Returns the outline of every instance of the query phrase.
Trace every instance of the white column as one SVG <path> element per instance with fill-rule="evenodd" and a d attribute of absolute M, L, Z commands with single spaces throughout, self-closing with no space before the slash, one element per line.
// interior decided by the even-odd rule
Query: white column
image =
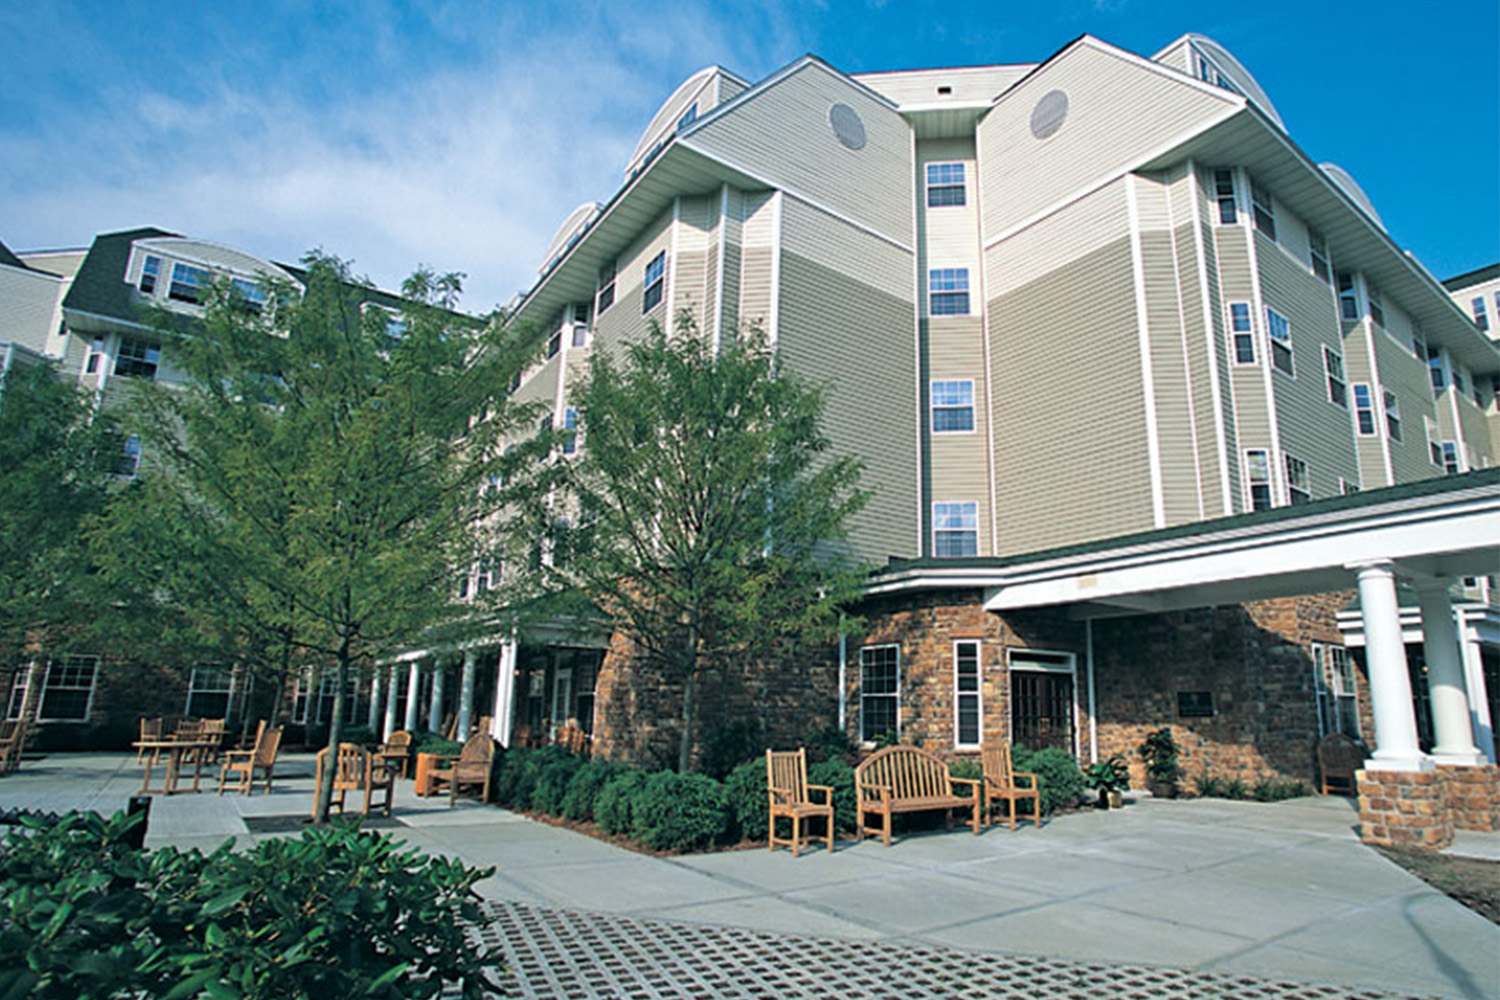
<path fill-rule="evenodd" d="M 378 666 L 373 669 L 372 674 L 370 701 L 367 724 L 368 728 L 378 732 L 382 717 L 383 704 L 382 700 L 383 690 L 383 670 Z"/>
<path fill-rule="evenodd" d="M 407 699 L 403 724 L 403 729 L 409 733 L 414 733 L 417 727 L 419 712 L 419 698 L 421 671 L 421 661 L 413 660 L 408 667 Z"/>
<path fill-rule="evenodd" d="M 1416 583 L 1422 621 L 1424 653 L 1428 669 L 1427 679 L 1436 741 L 1431 755 L 1438 764 L 1476 765 L 1488 762 L 1475 746 L 1464 673 L 1460 660 L 1452 605 L 1447 580 L 1426 580 Z"/>
<path fill-rule="evenodd" d="M 515 667 L 518 649 L 513 637 L 501 646 L 497 675 L 494 709 L 493 735 L 498 739 L 502 746 L 509 747 L 511 738 L 515 676 Z"/>
<path fill-rule="evenodd" d="M 441 728 L 443 721 L 443 705 L 445 692 L 446 662 L 441 656 L 434 659 L 433 669 L 434 673 L 428 717 L 428 731 L 441 735 Z"/>
<path fill-rule="evenodd" d="M 1471 639 L 1469 627 L 1460 612 L 1459 636 L 1460 652 L 1464 667 L 1476 747 L 1493 763 L 1498 762 L 1493 727 L 1495 722 L 1490 715 L 1487 686 L 1483 670 L 1482 654 L 1477 639 Z"/>
<path fill-rule="evenodd" d="M 467 740 L 473 720 L 473 709 L 478 655 L 475 649 L 464 650 L 456 737 L 460 740 Z"/>
<path fill-rule="evenodd" d="M 1352 565 L 1357 575 L 1366 646 L 1366 654 L 1377 747 L 1366 767 L 1373 770 L 1414 771 L 1432 770 L 1434 764 L 1419 748 L 1412 695 L 1401 629 L 1393 568 L 1389 561 Z"/>
<path fill-rule="evenodd" d="M 388 739 L 397 726 L 398 689 L 400 666 L 392 663 L 389 668 L 388 688 L 383 725 L 380 734 L 383 741 Z"/>

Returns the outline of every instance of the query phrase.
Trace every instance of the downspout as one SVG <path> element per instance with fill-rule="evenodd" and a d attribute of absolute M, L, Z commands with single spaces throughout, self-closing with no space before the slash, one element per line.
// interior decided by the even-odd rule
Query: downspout
<path fill-rule="evenodd" d="M 845 616 L 841 612 L 838 648 L 838 723 L 839 729 L 843 731 L 847 729 L 847 635 L 845 628 Z"/>

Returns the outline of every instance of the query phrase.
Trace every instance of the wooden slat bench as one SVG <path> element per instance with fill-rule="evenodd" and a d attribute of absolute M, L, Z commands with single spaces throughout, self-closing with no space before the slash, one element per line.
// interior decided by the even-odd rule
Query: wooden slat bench
<path fill-rule="evenodd" d="M 886 847 L 890 844 L 893 813 L 944 809 L 951 829 L 953 808 L 970 809 L 970 823 L 975 834 L 980 833 L 982 804 L 979 781 L 952 777 L 947 764 L 934 753 L 911 746 L 892 746 L 878 751 L 860 763 L 855 771 L 858 805 L 858 834 L 861 840 L 867 834 L 881 836 Z M 866 825 L 869 813 L 879 814 L 881 821 L 878 827 Z M 955 786 L 968 786 L 968 795 L 956 794 Z"/>

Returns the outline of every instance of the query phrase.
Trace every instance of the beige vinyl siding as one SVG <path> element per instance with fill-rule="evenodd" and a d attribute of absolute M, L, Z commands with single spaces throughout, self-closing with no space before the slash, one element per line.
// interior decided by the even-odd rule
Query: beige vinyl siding
<path fill-rule="evenodd" d="M 1123 183 L 1118 181 L 991 248 L 985 258 L 993 381 L 995 493 L 999 528 L 998 553 L 1008 555 L 1152 528 L 1154 521 L 1128 215 Z"/>
<path fill-rule="evenodd" d="M 721 268 L 723 272 L 722 277 L 717 283 L 722 290 L 722 300 L 719 304 L 721 330 L 726 335 L 739 329 L 742 278 L 741 274 L 744 208 L 746 195 L 738 189 L 729 187 L 727 199 L 723 203 L 723 214 L 720 222 L 723 232 Z"/>
<path fill-rule="evenodd" d="M 1377 331 L 1371 334 L 1369 320 L 1351 322 L 1340 322 L 1343 338 L 1345 368 L 1350 387 L 1351 432 L 1354 436 L 1356 454 L 1360 470 L 1360 484 L 1362 489 L 1374 489 L 1389 485 L 1380 390 L 1370 352 L 1370 343 L 1385 339 L 1385 335 Z M 1353 385 L 1357 382 L 1370 384 L 1375 407 L 1376 433 L 1372 435 L 1359 435 L 1354 407 Z"/>
<path fill-rule="evenodd" d="M 772 265 L 776 236 L 774 191 L 746 193 L 742 200 L 740 217 L 739 292 L 738 320 L 742 326 L 757 326 L 766 330 L 771 319 Z"/>
<path fill-rule="evenodd" d="M 1162 68 L 1131 61 L 1122 55 L 1098 49 L 1082 41 L 1006 93 L 978 127 L 978 157 L 982 170 L 983 234 L 987 242 L 1038 213 L 1076 195 L 1084 187 L 1140 161 L 1151 152 L 1202 129 L 1242 104 L 1241 97 L 1195 85 Z M 1030 118 L 1040 98 L 1057 89 L 1068 94 L 1068 114 L 1059 131 L 1040 141 L 1030 132 Z"/>
<path fill-rule="evenodd" d="M 719 89 L 716 103 L 721 104 L 725 103 L 746 90 L 747 86 L 736 80 L 721 74 L 717 77 Z"/>
<path fill-rule="evenodd" d="M 1215 223 L 1215 206 L 1205 180 L 1209 173 L 1200 169 L 1197 177 L 1198 225 L 1193 235 L 1202 254 L 1208 297 L 1208 313 L 1206 319 L 1209 329 L 1204 349 L 1212 355 L 1212 377 L 1218 380 L 1220 416 L 1224 437 L 1223 460 L 1228 473 L 1231 513 L 1246 510 L 1241 478 L 1240 438 L 1231 373 L 1231 361 L 1226 339 L 1228 327 L 1226 298 L 1223 293 Z M 1202 387 L 1210 393 L 1204 405 L 1213 406 L 1212 387 L 1207 384 L 1208 369 Z"/>
<path fill-rule="evenodd" d="M 1141 276 L 1145 297 L 1154 412 L 1157 427 L 1163 494 L 1163 509 L 1166 526 L 1200 520 L 1207 516 L 1197 452 L 1196 414 L 1191 393 L 1188 348 L 1184 326 L 1184 289 L 1180 286 L 1172 227 L 1170 192 L 1163 175 L 1131 175 L 1126 181 L 1135 187 L 1136 221 L 1141 257 Z M 1198 292 L 1196 280 L 1191 291 Z"/>
<path fill-rule="evenodd" d="M 917 411 L 911 255 L 789 196 L 782 207 L 781 320 L 776 350 L 787 367 L 826 391 L 823 427 L 836 454 L 855 454 L 864 460 L 862 486 L 872 492 L 871 501 L 851 524 L 850 541 L 857 556 L 873 562 L 918 555 L 918 482 L 917 437 L 911 424 Z"/>
<path fill-rule="evenodd" d="M 943 268 L 966 268 L 969 272 L 971 314 L 978 314 L 982 306 L 979 283 L 981 257 L 978 236 L 978 191 L 973 140 L 966 138 L 918 142 L 915 176 L 916 183 L 920 274 L 923 287 L 919 307 L 921 316 L 928 316 L 930 299 L 926 285 L 928 270 Z M 964 165 L 966 198 L 963 206 L 927 207 L 926 167 L 927 163 L 960 163 Z M 935 319 L 939 327 L 962 319 L 944 316 Z"/>
<path fill-rule="evenodd" d="M 1291 330 L 1294 377 L 1273 369 L 1272 378 L 1282 450 L 1308 463 L 1313 500 L 1340 495 L 1339 478 L 1355 483 L 1359 476 L 1349 409 L 1329 402 L 1323 350 L 1325 345 L 1342 354 L 1343 344 L 1330 287 L 1312 275 L 1300 260 L 1278 250 L 1263 234 L 1255 233 L 1263 304 L 1288 318 Z M 1262 332 L 1256 347 L 1270 350 L 1261 316 Z"/>
<path fill-rule="evenodd" d="M 599 347 L 614 354 L 622 343 L 643 336 L 651 320 L 666 325 L 668 318 L 665 303 L 670 302 L 672 289 L 668 288 L 662 304 L 645 317 L 641 313 L 644 267 L 658 253 L 670 249 L 672 230 L 672 212 L 669 208 L 633 242 L 616 260 L 615 302 L 595 319 L 595 337 Z M 667 272 L 670 279 L 671 261 L 667 261 Z"/>
<path fill-rule="evenodd" d="M 910 128 L 896 111 L 868 91 L 818 63 L 809 61 L 678 140 L 772 186 L 803 196 L 908 247 L 913 243 Z M 835 136 L 828 115 L 837 102 L 850 106 L 862 119 L 867 143 L 861 150 L 847 149 Z"/>
<path fill-rule="evenodd" d="M 1394 392 L 1398 398 L 1402 430 L 1402 441 L 1389 441 L 1393 477 L 1398 484 L 1442 475 L 1442 471 L 1432 464 L 1423 427 L 1423 416 L 1436 421 L 1429 371 L 1425 362 L 1419 362 L 1413 353 L 1388 336 L 1378 333 L 1374 337 L 1377 367 L 1381 378 L 1381 389 Z M 1381 409 L 1381 430 L 1384 431 L 1383 393 L 1377 392 L 1377 402 Z"/>
<path fill-rule="evenodd" d="M 1181 71 L 1190 75 L 1195 75 L 1192 63 L 1192 54 L 1191 45 L 1186 39 L 1182 39 L 1154 57 L 1154 61 Z"/>
<path fill-rule="evenodd" d="M 669 259 L 667 268 L 671 285 L 671 306 L 666 315 L 673 321 L 683 311 L 689 313 L 700 328 L 711 327 L 706 321 L 712 283 L 709 256 L 714 247 L 714 228 L 718 207 L 718 197 L 685 197 L 680 199 L 674 241 L 669 246 L 669 258 L 675 245 L 676 265 Z"/>
<path fill-rule="evenodd" d="M 856 74 L 852 78 L 901 105 L 933 106 L 948 103 L 966 103 L 992 100 L 1032 70 L 1035 64 L 953 68 Z M 951 93 L 939 94 L 938 87 L 948 87 Z"/>
<path fill-rule="evenodd" d="M 1459 424 L 1465 445 L 1473 452 L 1473 468 L 1485 468 L 1495 464 L 1495 442 L 1491 439 L 1489 425 L 1484 411 L 1474 403 L 1472 397 L 1455 393 Z M 1450 387 L 1445 393 L 1445 400 L 1440 400 L 1438 410 L 1451 412 L 1454 407 L 1445 401 L 1447 396 L 1456 392 Z M 1445 437 L 1453 436 L 1445 433 Z"/>
<path fill-rule="evenodd" d="M 46 352 L 49 338 L 56 324 L 57 309 L 63 283 L 53 276 L 0 265 L 0 340 L 8 340 L 39 352 Z"/>
<path fill-rule="evenodd" d="M 1252 449 L 1271 450 L 1273 445 L 1269 400 L 1266 393 L 1265 374 L 1261 366 L 1266 348 L 1264 343 L 1265 317 L 1256 307 L 1255 277 L 1251 267 L 1248 240 L 1249 230 L 1243 226 L 1215 226 L 1213 230 L 1221 296 L 1219 321 L 1221 325 L 1220 347 L 1228 361 L 1229 383 L 1233 395 L 1237 450 L 1230 455 L 1230 461 L 1240 474 L 1239 490 L 1235 496 L 1241 510 L 1250 510 L 1250 501 L 1243 483 L 1243 452 Z M 1255 339 L 1256 365 L 1235 365 L 1231 339 L 1230 305 L 1238 301 L 1249 305 Z"/>

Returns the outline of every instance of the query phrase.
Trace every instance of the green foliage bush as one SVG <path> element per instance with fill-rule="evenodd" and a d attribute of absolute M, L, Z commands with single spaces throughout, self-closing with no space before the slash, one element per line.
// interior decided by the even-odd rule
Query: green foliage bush
<path fill-rule="evenodd" d="M 564 752 L 560 757 L 543 760 L 538 770 L 537 777 L 530 796 L 530 808 L 536 811 L 557 816 L 563 815 L 563 803 L 573 779 L 585 764 L 584 758 Z"/>
<path fill-rule="evenodd" d="M 1074 757 L 1063 749 L 1051 748 L 1035 751 L 1023 746 L 1017 745 L 1012 748 L 1012 764 L 1016 771 L 1038 773 L 1041 788 L 1039 797 L 1041 813 L 1047 815 L 1060 808 L 1071 808 L 1077 805 L 1084 790 L 1083 776 Z"/>
<path fill-rule="evenodd" d="M 977 780 L 982 778 L 983 774 L 982 762 L 974 758 L 963 758 L 952 761 L 949 765 L 949 771 L 951 776 L 958 779 Z M 965 794 L 961 790 L 958 794 Z"/>
<path fill-rule="evenodd" d="M 127 819 L 73 814 L 54 826 L 35 824 L 8 837 L 0 851 L 0 955 L 6 956 L 10 997 L 73 998 L 146 995 L 170 998 L 361 996 L 396 998 L 436 997 L 444 981 L 462 981 L 464 997 L 479 997 L 495 986 L 484 972 L 491 959 L 467 940 L 464 927 L 482 918 L 472 884 L 493 872 L 399 848 L 390 838 L 344 825 L 308 830 L 298 839 L 272 839 L 238 854 L 227 844 L 211 854 L 127 848 L 118 842 Z"/>
<path fill-rule="evenodd" d="M 420 730 L 413 734 L 413 753 L 430 753 L 442 755 L 458 755 L 462 749 L 462 742 L 446 739 L 439 734 L 425 730 Z"/>
<path fill-rule="evenodd" d="M 362 746 L 371 746 L 382 742 L 374 729 L 367 726 L 354 725 L 356 726 L 346 726 L 341 730 L 340 742 L 356 744 Z M 326 729 L 325 731 L 325 744 L 326 742 Z"/>
<path fill-rule="evenodd" d="M 841 759 L 832 759 L 811 765 L 809 769 L 809 784 L 829 786 L 833 788 L 832 800 L 835 808 L 835 824 L 838 831 L 853 832 L 857 825 L 857 800 L 854 773 L 854 768 Z"/>
<path fill-rule="evenodd" d="M 724 781 L 724 792 L 727 805 L 733 817 L 735 830 L 739 837 L 754 841 L 767 840 L 768 806 L 767 773 L 764 759 L 748 761 L 733 769 Z"/>
<path fill-rule="evenodd" d="M 644 789 L 647 778 L 645 773 L 631 769 L 606 783 L 595 800 L 594 819 L 607 834 L 630 834 L 633 824 L 633 807 Z"/>
<path fill-rule="evenodd" d="M 1231 799 L 1244 799 L 1248 797 L 1249 791 L 1244 781 L 1239 778 L 1228 779 L 1204 774 L 1197 779 L 1196 784 L 1197 794 L 1202 797 L 1213 797 Z"/>
<path fill-rule="evenodd" d="M 513 748 L 498 756 L 499 763 L 492 779 L 492 795 L 496 803 L 518 810 L 534 808 L 533 795 L 545 771 L 550 767 L 557 764 L 577 766 L 577 759 L 559 747 L 551 746 L 537 749 Z M 559 804 L 567 785 L 564 781 L 562 790 L 556 793 Z"/>
<path fill-rule="evenodd" d="M 599 760 L 589 760 L 574 773 L 562 802 L 562 815 L 569 820 L 577 822 L 593 821 L 597 799 L 608 783 L 626 772 L 627 768 L 622 765 Z"/>
<path fill-rule="evenodd" d="M 632 838 L 653 849 L 685 851 L 703 848 L 726 838 L 731 824 L 731 817 L 722 784 L 706 775 L 663 771 L 648 776 L 633 806 L 630 831 Z"/>
<path fill-rule="evenodd" d="M 1252 793 L 1255 800 L 1259 802 L 1277 802 L 1310 794 L 1310 789 L 1303 781 L 1287 778 L 1272 778 L 1258 782 L 1254 787 Z"/>
<path fill-rule="evenodd" d="M 702 773 L 721 781 L 736 767 L 753 759 L 763 759 L 765 744 L 759 725 L 750 720 L 737 720 L 716 727 L 708 731 L 704 738 L 701 762 Z"/>
<path fill-rule="evenodd" d="M 813 764 L 834 759 L 842 759 L 847 763 L 853 764 L 859 749 L 857 745 L 844 730 L 835 725 L 810 730 L 804 734 L 802 741 L 807 750 L 809 763 Z"/>

